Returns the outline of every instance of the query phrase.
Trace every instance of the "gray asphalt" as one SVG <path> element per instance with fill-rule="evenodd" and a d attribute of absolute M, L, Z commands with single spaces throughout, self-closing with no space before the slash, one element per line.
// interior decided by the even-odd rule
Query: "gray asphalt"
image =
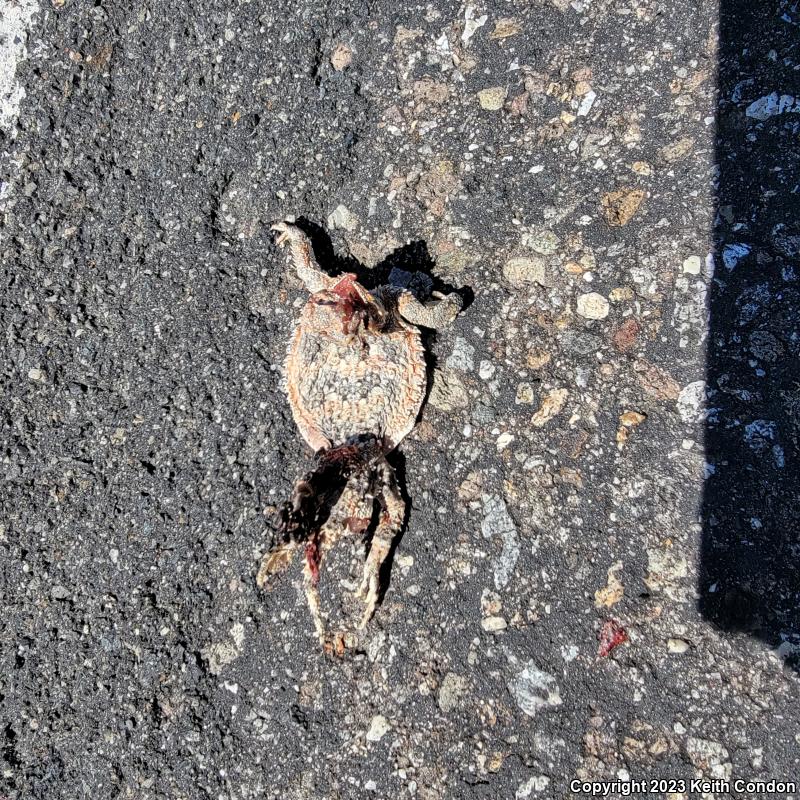
<path fill-rule="evenodd" d="M 733 780 L 798 779 L 798 549 L 793 499 L 797 462 L 797 287 L 796 143 L 799 106 L 796 4 L 778 1 L 755 13 L 705 0 L 542 0 L 487 4 L 294 3 L 151 0 L 145 3 L 14 0 L 0 11 L 2 333 L 0 540 L 0 796 L 9 800 L 99 798 L 243 800 L 247 798 L 535 798 L 587 796 L 573 781 L 663 781 L 637 796 L 741 798 Z M 432 389 L 419 423 L 396 456 L 412 506 L 382 605 L 356 648 L 338 659 L 320 652 L 302 594 L 299 564 L 261 593 L 254 576 L 270 538 L 270 513 L 311 463 L 281 390 L 281 364 L 304 291 L 269 234 L 270 221 L 300 218 L 327 270 L 355 269 L 375 286 L 395 267 L 423 271 L 472 299 L 452 329 L 428 335 Z M 348 556 L 332 560 L 323 595 L 336 604 Z M 689 780 L 723 781 L 702 794 Z"/>

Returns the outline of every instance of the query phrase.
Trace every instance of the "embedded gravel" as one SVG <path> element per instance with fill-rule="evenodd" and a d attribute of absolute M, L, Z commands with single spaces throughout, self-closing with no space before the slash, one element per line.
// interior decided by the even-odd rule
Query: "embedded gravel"
<path fill-rule="evenodd" d="M 798 777 L 798 574 L 799 274 L 797 4 L 666 0 L 540 0 L 473 4 L 356 2 L 12 0 L 0 12 L 0 250 L 2 338 L 0 536 L 0 795 L 9 800 L 99 798 L 244 800 L 248 798 L 533 798 L 581 796 L 572 780 L 794 778 Z M 411 508 L 384 601 L 357 649 L 336 660 L 320 652 L 295 569 L 262 594 L 254 575 L 270 539 L 269 514 L 311 462 L 281 390 L 281 364 L 304 291 L 270 236 L 271 221 L 299 217 L 327 270 L 353 269 L 374 286 L 394 268 L 430 273 L 415 285 L 458 287 L 471 301 L 452 329 L 429 335 L 431 391 L 419 422 L 398 456 Z M 675 783 L 672 800 L 701 795 Z"/>

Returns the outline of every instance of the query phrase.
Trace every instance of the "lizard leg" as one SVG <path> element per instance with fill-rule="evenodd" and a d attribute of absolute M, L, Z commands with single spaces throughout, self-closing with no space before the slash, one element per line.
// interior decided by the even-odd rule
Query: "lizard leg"
<path fill-rule="evenodd" d="M 318 587 L 322 562 L 328 551 L 335 545 L 343 530 L 359 510 L 365 494 L 369 490 L 368 479 L 368 471 L 358 469 L 354 474 L 350 475 L 339 499 L 332 510 L 328 521 L 306 541 L 304 549 L 304 589 L 308 606 L 318 638 L 324 649 L 329 643 L 329 637 L 323 617 Z"/>
<path fill-rule="evenodd" d="M 289 540 L 271 548 L 262 558 L 256 578 L 256 583 L 258 587 L 262 589 L 266 588 L 271 576 L 277 573 L 284 571 L 290 564 L 298 547 L 298 542 Z"/>
<path fill-rule="evenodd" d="M 325 651 L 331 650 L 338 651 L 337 640 L 341 639 L 341 634 L 332 634 L 327 630 L 322 611 L 321 600 L 318 588 L 321 567 L 324 557 L 331 548 L 335 546 L 342 532 L 338 525 L 325 525 L 312 540 L 306 543 L 303 575 L 304 591 L 316 633 L 320 643 Z"/>
<path fill-rule="evenodd" d="M 325 639 L 325 627 L 322 617 L 320 599 L 318 588 L 319 572 L 323 549 L 323 538 L 319 535 L 305 545 L 305 557 L 303 574 L 304 580 L 304 590 L 309 609 L 319 641 L 324 645 Z"/>
<path fill-rule="evenodd" d="M 335 280 L 322 271 L 314 257 L 310 241 L 305 233 L 293 224 L 286 222 L 277 222 L 270 227 L 279 234 L 276 240 L 278 246 L 288 243 L 291 260 L 299 276 L 310 293 L 314 293 L 328 288 L 334 284 Z"/>
<path fill-rule="evenodd" d="M 436 329 L 450 326 L 456 318 L 462 307 L 463 302 L 461 297 L 456 292 L 441 297 L 437 302 L 429 304 L 422 304 L 410 291 L 403 291 L 398 298 L 398 310 L 402 317 L 413 324 Z"/>
<path fill-rule="evenodd" d="M 378 521 L 364 565 L 363 579 L 358 594 L 364 601 L 364 613 L 359 627 L 364 628 L 374 614 L 380 594 L 380 575 L 381 569 L 390 551 L 394 540 L 402 527 L 405 514 L 405 503 L 400 493 L 394 469 L 384 457 L 377 466 L 380 489 L 377 498 L 380 504 Z"/>
<path fill-rule="evenodd" d="M 304 591 L 317 635 L 322 643 L 325 638 L 325 630 L 320 608 L 320 601 L 317 586 L 324 539 L 319 531 L 304 542 L 294 539 L 282 542 L 270 549 L 263 557 L 255 580 L 260 589 L 266 588 L 272 575 L 285 570 L 289 565 L 298 549 L 304 545 Z"/>

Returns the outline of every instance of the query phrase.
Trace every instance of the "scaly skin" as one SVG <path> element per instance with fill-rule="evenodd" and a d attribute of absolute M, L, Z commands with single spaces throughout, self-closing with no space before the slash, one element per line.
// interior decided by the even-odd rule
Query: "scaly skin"
<path fill-rule="evenodd" d="M 289 345 L 285 372 L 287 397 L 300 434 L 317 455 L 317 467 L 296 483 L 292 498 L 282 509 L 276 543 L 263 558 L 256 582 L 265 587 L 271 575 L 286 568 L 299 547 L 305 548 L 304 586 L 316 633 L 328 652 L 342 650 L 327 638 L 317 587 L 320 563 L 326 553 L 344 533 L 366 535 L 367 547 L 363 577 L 358 596 L 364 600 L 364 612 L 359 627 L 364 628 L 373 615 L 381 595 L 380 572 L 404 521 L 405 507 L 394 470 L 385 457 L 413 428 L 425 396 L 426 376 L 424 353 L 417 325 L 440 327 L 451 324 L 462 307 L 459 295 L 451 294 L 430 305 L 421 304 L 409 291 L 386 285 L 369 292 L 350 273 L 332 278 L 319 268 L 307 236 L 290 222 L 275 223 L 278 246 L 288 244 L 291 263 L 311 295 L 301 313 L 299 323 Z M 369 527 L 376 501 L 379 509 L 377 523 L 370 535 Z"/>

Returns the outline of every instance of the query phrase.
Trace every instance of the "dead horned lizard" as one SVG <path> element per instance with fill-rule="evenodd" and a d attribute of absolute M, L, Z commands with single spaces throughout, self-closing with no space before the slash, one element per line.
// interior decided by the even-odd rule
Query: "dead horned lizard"
<path fill-rule="evenodd" d="M 462 307 L 460 295 L 448 294 L 432 305 L 421 304 L 410 291 L 389 284 L 368 292 L 351 273 L 330 277 L 317 266 L 308 237 L 291 223 L 282 222 L 272 226 L 279 234 L 278 245 L 289 244 L 290 259 L 311 296 L 301 312 L 299 323 L 289 345 L 284 384 L 293 416 L 302 436 L 316 454 L 316 467 L 295 484 L 291 500 L 282 506 L 275 544 L 262 560 L 257 579 L 259 586 L 265 586 L 269 576 L 287 566 L 297 548 L 304 547 L 304 587 L 317 634 L 327 644 L 318 591 L 321 559 L 342 534 L 364 535 L 367 549 L 361 586 L 357 594 L 365 603 L 360 628 L 370 620 L 380 596 L 380 570 L 404 521 L 405 507 L 394 470 L 385 457 L 413 428 L 425 395 L 426 373 L 423 347 L 417 325 L 436 328 L 451 324 Z M 370 532 L 376 502 L 379 508 L 374 531 Z"/>

